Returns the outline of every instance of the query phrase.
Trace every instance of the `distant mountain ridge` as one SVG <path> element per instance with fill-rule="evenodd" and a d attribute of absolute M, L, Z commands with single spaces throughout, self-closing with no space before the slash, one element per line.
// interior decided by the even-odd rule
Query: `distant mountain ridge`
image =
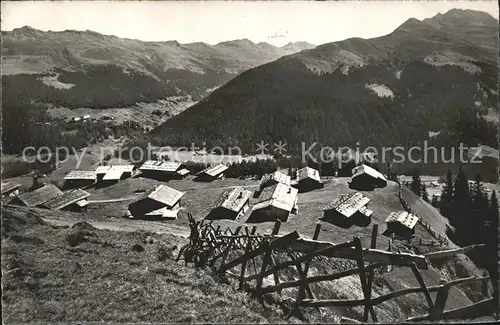
<path fill-rule="evenodd" d="M 273 62 L 248 70 L 215 91 L 202 101 L 164 123 L 151 133 L 157 142 L 173 145 L 184 145 L 191 142 L 225 146 L 239 145 L 249 147 L 263 140 L 269 143 L 287 141 L 289 150 L 299 151 L 301 142 L 318 142 L 334 146 L 353 145 L 358 141 L 365 145 L 406 145 L 428 139 L 429 132 L 443 130 L 442 135 L 449 141 L 463 141 L 467 143 L 495 141 L 496 130 L 479 117 L 496 105 L 498 98 L 497 87 L 498 63 L 498 21 L 486 13 L 467 10 L 453 10 L 422 21 L 412 18 L 387 35 L 371 39 L 352 38 L 319 46 L 283 57 Z"/>
<path fill-rule="evenodd" d="M 54 104 L 72 108 L 77 107 L 104 108 L 132 105 L 140 101 L 153 101 L 171 96 L 187 96 L 196 101 L 204 97 L 211 91 L 245 70 L 274 60 L 282 56 L 315 46 L 305 42 L 295 43 L 282 47 L 278 47 L 265 43 L 256 44 L 248 40 L 235 40 L 212 45 L 201 42 L 182 44 L 176 41 L 156 42 L 148 42 L 105 35 L 92 31 L 81 31 L 69 30 L 58 32 L 45 32 L 26 26 L 10 31 L 2 31 L 2 74 L 7 83 L 7 95 L 18 96 L 17 87 L 27 91 L 33 100 L 43 102 L 49 101 Z M 41 82 L 49 78 L 54 82 Z"/>

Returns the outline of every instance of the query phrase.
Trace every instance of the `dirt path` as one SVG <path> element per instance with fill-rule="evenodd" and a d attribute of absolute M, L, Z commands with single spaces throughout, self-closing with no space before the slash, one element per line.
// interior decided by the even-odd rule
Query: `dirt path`
<path fill-rule="evenodd" d="M 55 226 L 70 226 L 78 222 L 86 222 L 98 229 L 131 232 L 140 230 L 153 232 L 160 234 L 169 234 L 186 238 L 188 238 L 190 234 L 189 228 L 176 225 L 151 221 L 135 220 L 126 219 L 109 221 L 100 221 L 85 219 L 78 220 L 78 219 L 67 220 L 44 217 L 43 220 Z"/>

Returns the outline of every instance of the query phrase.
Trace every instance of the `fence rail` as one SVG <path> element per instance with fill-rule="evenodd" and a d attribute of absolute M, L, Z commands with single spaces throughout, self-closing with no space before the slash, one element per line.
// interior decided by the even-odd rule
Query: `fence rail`
<path fill-rule="evenodd" d="M 189 244 L 183 247 L 179 253 L 177 260 L 184 258 L 185 263 L 193 263 L 197 266 L 210 265 L 220 276 L 229 276 L 238 280 L 240 290 L 250 291 L 255 298 L 261 298 L 264 294 L 276 292 L 280 295 L 286 288 L 297 288 L 290 316 L 301 308 L 316 307 L 348 307 L 365 306 L 362 322 L 367 322 L 371 316 L 371 321 L 378 322 L 378 317 L 373 307 L 391 299 L 410 294 L 421 293 L 428 304 L 428 314 L 414 317 L 406 320 L 445 319 L 458 318 L 468 310 L 488 312 L 493 310 L 493 299 L 487 299 L 479 303 L 453 310 L 444 310 L 450 288 L 456 285 L 478 281 L 488 281 L 489 277 L 470 277 L 457 279 L 435 286 L 427 286 L 419 270 L 428 269 L 428 260 L 448 258 L 465 251 L 483 247 L 479 245 L 419 255 L 408 253 L 397 253 L 376 249 L 378 226 L 374 225 L 370 248 L 363 248 L 359 236 L 343 243 L 334 243 L 317 240 L 322 226 L 318 223 L 311 239 L 303 238 L 295 231 L 278 236 L 281 223 L 277 221 L 270 235 L 256 234 L 256 228 L 238 227 L 234 231 L 228 228 L 222 232 L 221 227 L 214 228 L 211 223 L 197 222 L 189 215 L 191 234 Z M 389 267 L 409 267 L 419 283 L 418 287 L 404 289 L 376 297 L 371 296 L 373 279 L 376 271 Z M 334 280 L 358 275 L 363 295 L 362 299 L 318 299 L 312 289 L 311 284 Z M 336 268 L 327 274 L 311 275 L 309 271 L 312 261 L 327 261 L 341 261 L 348 269 Z M 280 277 L 280 273 L 294 268 L 298 277 L 283 281 L 287 277 Z M 272 275 L 275 284 L 263 280 Z M 430 296 L 431 292 L 437 292 L 435 300 Z"/>

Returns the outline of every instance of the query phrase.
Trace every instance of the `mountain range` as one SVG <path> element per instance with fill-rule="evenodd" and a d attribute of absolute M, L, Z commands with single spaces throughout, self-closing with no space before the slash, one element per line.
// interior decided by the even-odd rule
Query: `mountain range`
<path fill-rule="evenodd" d="M 156 142 L 172 145 L 184 145 L 192 142 L 223 146 L 239 145 L 248 148 L 261 141 L 272 143 L 286 141 L 292 151 L 298 152 L 302 142 L 310 143 L 315 142 L 336 147 L 346 145 L 407 145 L 428 139 L 430 132 L 438 132 L 449 143 L 464 142 L 468 144 L 479 143 L 495 145 L 497 128 L 480 117 L 496 106 L 498 98 L 497 87 L 498 65 L 498 20 L 486 13 L 477 11 L 455 9 L 422 21 L 410 18 L 390 34 L 372 39 L 353 38 L 326 44 L 283 57 L 275 61 L 247 70 L 216 90 L 212 94 L 152 131 L 152 136 Z"/>
<path fill-rule="evenodd" d="M 314 45 L 304 42 L 290 43 L 282 47 L 277 47 L 264 42 L 256 44 L 246 39 L 223 42 L 215 45 L 200 42 L 181 45 L 178 41 L 156 42 L 148 42 L 105 35 L 96 32 L 68 30 L 60 32 L 45 32 L 26 26 L 10 31 L 2 31 L 2 72 L 7 94 L 16 97 L 23 91 L 27 90 L 33 100 L 71 108 L 80 107 L 96 108 L 121 107 L 141 102 L 151 102 L 171 96 L 188 96 L 196 101 L 245 70 L 274 60 L 282 56 L 314 47 Z"/>

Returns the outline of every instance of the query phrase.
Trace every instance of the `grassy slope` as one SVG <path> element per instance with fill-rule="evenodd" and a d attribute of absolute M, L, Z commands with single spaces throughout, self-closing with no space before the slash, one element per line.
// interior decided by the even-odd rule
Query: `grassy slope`
<path fill-rule="evenodd" d="M 51 227 L 36 217 L 37 212 L 29 214 L 25 209 L 6 208 L 3 215 L 2 270 L 10 273 L 2 275 L 4 323 L 43 321 L 65 321 L 164 322 L 265 322 L 282 321 L 280 311 L 263 307 L 243 293 L 237 292 L 230 286 L 216 282 L 206 271 L 189 268 L 175 262 L 168 258 L 160 263 L 157 250 L 162 246 L 168 250 L 181 243 L 178 237 L 143 232 L 116 232 L 86 228 L 80 229 Z M 68 243 L 69 234 L 85 234 L 88 239 L 73 247 Z M 139 253 L 131 248 L 136 244 L 141 245 L 145 250 Z"/>

